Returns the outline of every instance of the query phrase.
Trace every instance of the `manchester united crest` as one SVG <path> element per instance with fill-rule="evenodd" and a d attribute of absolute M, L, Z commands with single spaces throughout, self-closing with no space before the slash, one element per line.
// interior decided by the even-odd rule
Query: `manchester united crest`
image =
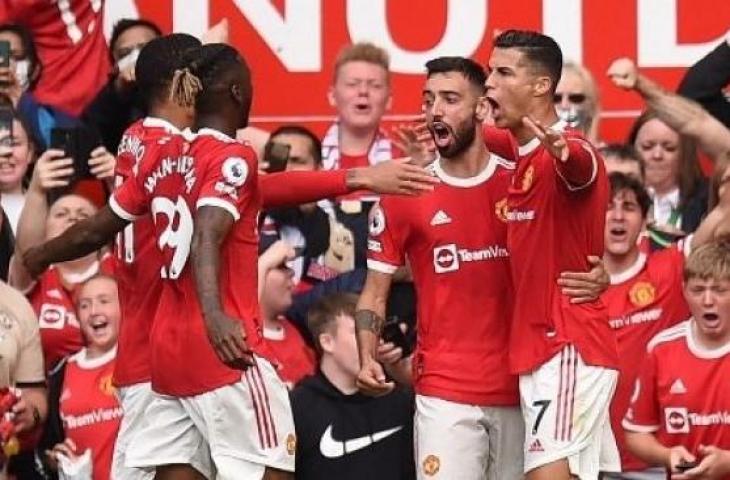
<path fill-rule="evenodd" d="M 99 387 L 100 391 L 109 396 L 115 395 L 115 388 L 112 381 L 112 376 L 110 373 L 109 375 L 105 375 L 100 378 L 99 383 Z"/>
<path fill-rule="evenodd" d="M 643 282 L 638 282 L 632 286 L 629 293 L 629 297 L 632 303 L 637 307 L 644 307 L 652 303 L 655 299 L 656 294 L 654 286 L 650 283 L 641 281 Z"/>
<path fill-rule="evenodd" d="M 521 191 L 525 192 L 529 191 L 534 181 L 534 166 L 530 165 L 524 173 L 521 180 Z"/>
<path fill-rule="evenodd" d="M 508 220 L 508 207 L 507 198 L 503 198 L 503 199 L 495 203 L 495 214 L 500 221 L 507 222 Z"/>
<path fill-rule="evenodd" d="M 433 476 L 437 474 L 440 469 L 440 460 L 438 456 L 432 455 L 427 455 L 423 461 L 422 466 L 424 474 L 428 476 Z"/>

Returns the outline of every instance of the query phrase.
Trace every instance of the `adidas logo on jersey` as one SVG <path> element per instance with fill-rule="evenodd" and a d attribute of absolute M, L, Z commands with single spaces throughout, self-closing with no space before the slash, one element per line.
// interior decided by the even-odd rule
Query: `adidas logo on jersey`
<path fill-rule="evenodd" d="M 683 394 L 687 393 L 687 390 L 681 379 L 678 378 L 671 386 L 670 389 L 670 393 L 673 394 Z"/>
<path fill-rule="evenodd" d="M 539 439 L 535 439 L 530 446 L 527 453 L 531 453 L 544 452 L 544 448 L 543 448 Z"/>
<path fill-rule="evenodd" d="M 442 210 L 438 210 L 431 220 L 430 225 L 433 226 L 443 225 L 451 223 L 452 219 Z"/>

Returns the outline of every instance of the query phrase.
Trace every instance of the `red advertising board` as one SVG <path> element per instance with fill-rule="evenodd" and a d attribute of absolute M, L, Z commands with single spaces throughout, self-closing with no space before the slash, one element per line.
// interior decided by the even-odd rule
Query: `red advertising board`
<path fill-rule="evenodd" d="M 612 59 L 625 56 L 636 59 L 644 72 L 670 89 L 675 89 L 685 69 L 723 39 L 730 28 L 730 1 L 709 0 L 309 0 L 114 0 L 106 3 L 108 22 L 121 16 L 139 15 L 157 22 L 163 29 L 199 33 L 225 17 L 229 22 L 232 42 L 245 56 L 253 68 L 255 85 L 254 123 L 268 129 L 286 122 L 304 123 L 321 133 L 335 112 L 328 103 L 326 93 L 331 80 L 333 59 L 343 46 L 353 41 L 368 39 L 387 47 L 392 56 L 393 102 L 388 118 L 390 122 L 419 110 L 423 63 L 430 57 L 447 54 L 469 56 L 486 63 L 495 32 L 510 28 L 542 30 L 558 39 L 566 55 L 587 65 L 598 79 L 603 109 L 601 129 L 603 139 L 622 140 L 632 118 L 643 107 L 637 95 L 619 91 L 606 80 L 605 72 Z"/>

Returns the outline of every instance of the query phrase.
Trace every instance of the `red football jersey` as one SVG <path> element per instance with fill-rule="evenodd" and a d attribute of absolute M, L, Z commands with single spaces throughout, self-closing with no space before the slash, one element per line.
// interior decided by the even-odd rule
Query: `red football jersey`
<path fill-rule="evenodd" d="M 151 212 L 155 220 L 155 229 L 158 246 L 162 249 L 160 274 L 163 279 L 163 289 L 151 331 L 151 378 L 153 389 L 163 394 L 189 397 L 240 381 L 241 371 L 229 368 L 218 359 L 207 337 L 192 270 L 188 260 L 193 229 L 194 209 L 204 206 L 215 206 L 227 210 L 236 221 L 222 248 L 220 259 L 220 284 L 222 305 L 227 314 L 242 321 L 248 345 L 258 355 L 269 358 L 270 354 L 264 342 L 258 316 L 257 281 L 257 253 L 258 241 L 256 225 L 260 202 L 257 180 L 257 161 L 253 149 L 215 130 L 201 129 L 189 150 L 179 157 L 164 157 L 143 165 L 140 169 L 137 182 L 127 182 L 115 192 L 116 209 L 129 218 Z"/>
<path fill-rule="evenodd" d="M 368 244 L 368 268 L 379 272 L 392 273 L 408 259 L 412 270 L 417 294 L 418 329 L 417 348 L 414 358 L 414 379 L 416 392 L 457 402 L 481 405 L 514 405 L 518 403 L 517 378 L 509 374 L 507 366 L 507 348 L 512 295 L 509 266 L 509 255 L 506 243 L 507 227 L 505 213 L 507 190 L 514 166 L 500 157 L 492 155 L 483 173 L 468 179 L 452 177 L 443 171 L 439 159 L 431 167 L 441 181 L 433 191 L 417 197 L 384 196 L 371 213 L 370 238 Z"/>
<path fill-rule="evenodd" d="M 609 327 L 607 309 L 601 301 L 571 305 L 569 297 L 561 293 L 557 281 L 562 271 L 589 271 L 588 255 L 602 256 L 606 207 L 609 197 L 609 188 L 603 162 L 593 146 L 574 131 L 565 131 L 571 158 L 566 162 L 558 161 L 545 149 L 537 138 L 517 148 L 518 164 L 508 195 L 508 245 L 512 260 L 511 268 L 515 297 L 510 352 L 510 367 L 514 373 L 527 373 L 537 368 L 569 344 L 574 344 L 587 364 L 616 368 L 618 363 L 614 334 Z M 488 126 L 485 131 L 485 139 L 490 150 L 500 152 L 514 151 L 514 142 L 506 132 Z M 563 130 L 564 126 L 559 123 L 552 128 Z"/>
<path fill-rule="evenodd" d="M 263 333 L 265 340 L 277 361 L 277 370 L 280 377 L 290 390 L 303 378 L 315 374 L 317 362 L 314 351 L 308 346 L 299 332 L 287 319 L 282 319 L 280 323 L 282 328 L 274 330 L 275 329 L 264 328 Z"/>
<path fill-rule="evenodd" d="M 630 406 L 623 421 L 623 427 L 628 431 L 653 433 L 659 442 L 668 447 L 682 445 L 696 456 L 699 445 L 712 445 L 725 450 L 730 449 L 730 389 L 727 385 L 730 374 L 730 344 L 713 350 L 706 349 L 697 342 L 694 321 L 690 319 L 660 333 L 648 344 L 648 352 L 642 365 Z"/>
<path fill-rule="evenodd" d="M 104 0 L 11 0 L 9 21 L 22 24 L 31 31 L 44 71 L 32 94 L 39 102 L 57 107 L 74 115 L 79 115 L 106 83 L 110 67 L 107 44 L 103 31 L 103 16 Z"/>
<path fill-rule="evenodd" d="M 65 435 L 76 443 L 78 454 L 82 454 L 87 448 L 91 450 L 93 465 L 93 479 L 98 480 L 108 480 L 111 476 L 111 468 L 114 446 L 123 414 L 123 410 L 118 401 L 112 381 L 114 366 L 115 349 L 100 357 L 88 359 L 85 348 L 69 359 L 66 365 L 63 385 L 59 401 L 59 409 Z"/>
<path fill-rule="evenodd" d="M 624 471 L 646 470 L 649 466 L 631 455 L 626 447 L 621 422 L 627 410 L 639 370 L 644 360 L 647 345 L 652 338 L 661 331 L 687 319 L 690 314 L 682 292 L 682 272 L 684 261 L 684 254 L 678 248 L 669 248 L 649 255 L 640 254 L 635 264 L 623 273 L 611 277 L 611 284 L 602 297 L 608 308 L 610 323 L 616 334 L 619 356 L 619 377 L 617 389 L 611 405 L 611 418 L 613 429 L 621 455 L 621 464 Z"/>
<path fill-rule="evenodd" d="M 50 369 L 60 360 L 70 354 L 77 352 L 83 347 L 84 343 L 76 313 L 75 298 L 77 291 L 76 285 L 69 290 L 62 280 L 60 272 L 55 266 L 51 266 L 41 275 L 28 295 L 29 300 L 33 307 L 39 319 L 39 326 L 46 370 Z M 105 273 L 114 273 L 114 262 L 112 256 L 105 256 L 100 263 L 95 263 L 89 272 L 79 278 L 77 284 L 81 284 L 100 270 Z"/>
<path fill-rule="evenodd" d="M 128 225 L 117 237 L 115 248 L 117 263 L 117 275 L 122 322 L 120 326 L 117 357 L 114 378 L 116 386 L 125 386 L 150 381 L 149 354 L 149 333 L 162 290 L 160 275 L 161 261 L 156 243 L 154 224 L 150 215 L 144 215 Z M 135 182 L 141 165 L 163 156 L 175 157 L 180 155 L 185 144 L 177 128 L 163 119 L 148 117 L 133 124 L 126 130 L 119 145 L 116 168 L 115 184 L 118 189 L 127 181 Z M 117 204 L 113 196 L 109 204 L 113 209 Z"/>

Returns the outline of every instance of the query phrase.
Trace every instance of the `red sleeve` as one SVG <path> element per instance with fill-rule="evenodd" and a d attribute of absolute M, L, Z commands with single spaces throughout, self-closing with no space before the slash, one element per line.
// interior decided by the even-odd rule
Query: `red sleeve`
<path fill-rule="evenodd" d="M 114 213 L 119 217 L 128 221 L 133 221 L 147 213 L 149 204 L 146 193 L 142 185 L 138 182 L 137 177 L 128 177 L 112 194 L 109 199 L 109 206 Z"/>
<path fill-rule="evenodd" d="M 486 146 L 492 152 L 508 160 L 514 161 L 517 157 L 516 148 L 516 144 L 511 134 L 508 130 L 499 128 L 489 125 L 483 125 L 483 133 Z"/>
<path fill-rule="evenodd" d="M 389 208 L 388 201 L 384 199 L 371 209 L 369 219 L 369 231 L 367 259 L 368 269 L 384 273 L 391 274 L 404 263 L 402 234 L 403 230 L 394 224 L 397 222 L 396 208 Z"/>
<path fill-rule="evenodd" d="M 259 183 L 264 208 L 271 208 L 287 206 L 292 206 L 347 194 L 349 191 L 346 184 L 346 170 L 334 170 L 332 171 L 293 171 L 274 173 L 259 177 Z"/>
<path fill-rule="evenodd" d="M 657 360 L 653 351 L 647 354 L 637 378 L 634 391 L 632 395 L 631 402 L 622 423 L 623 428 L 629 432 L 646 433 L 652 433 L 660 429 L 660 409 L 656 392 L 656 372 Z"/>
<path fill-rule="evenodd" d="M 255 154 L 251 148 L 237 143 L 230 143 L 206 164 L 202 177 L 201 189 L 196 205 L 196 209 L 204 206 L 216 206 L 226 210 L 238 221 L 241 212 L 253 201 L 258 201 L 257 184 L 257 163 Z"/>
<path fill-rule="evenodd" d="M 569 190 L 579 190 L 587 187 L 591 185 L 597 177 L 598 171 L 602 164 L 599 154 L 589 142 L 583 139 L 574 137 L 566 137 L 569 151 L 568 159 L 565 162 L 555 158 L 554 163 L 557 173 L 565 183 Z"/>

